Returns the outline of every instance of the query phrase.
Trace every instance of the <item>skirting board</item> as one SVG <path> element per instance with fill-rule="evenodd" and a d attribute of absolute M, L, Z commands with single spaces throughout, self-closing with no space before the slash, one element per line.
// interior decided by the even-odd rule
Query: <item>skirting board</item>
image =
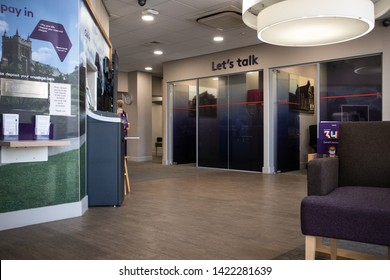
<path fill-rule="evenodd" d="M 151 156 L 138 157 L 132 156 L 126 156 L 126 158 L 130 161 L 137 162 L 141 162 L 152 161 L 153 159 L 153 157 Z"/>
<path fill-rule="evenodd" d="M 29 209 L 10 212 L 4 213 L 0 213 L 0 231 L 10 229 L 22 227 L 37 224 L 71 218 L 82 216 L 86 212 L 88 208 L 88 198 L 86 195 L 81 201 L 72 203 L 51 206 Z"/>

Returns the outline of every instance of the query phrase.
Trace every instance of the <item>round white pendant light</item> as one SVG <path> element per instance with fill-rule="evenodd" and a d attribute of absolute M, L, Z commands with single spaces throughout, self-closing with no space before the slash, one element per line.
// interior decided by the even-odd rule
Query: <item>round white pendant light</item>
<path fill-rule="evenodd" d="M 266 7 L 274 4 L 281 1 L 282 0 L 243 0 L 242 3 L 242 19 L 245 24 L 249 27 L 255 30 L 257 30 L 257 16 L 261 10 L 262 10 Z"/>
<path fill-rule="evenodd" d="M 374 3 L 370 0 L 285 0 L 262 9 L 257 16 L 257 24 L 258 38 L 263 41 L 271 44 L 285 46 L 297 46 L 301 47 L 310 46 L 319 46 L 343 42 L 361 37 L 369 32 L 374 28 L 375 22 Z"/>
<path fill-rule="evenodd" d="M 380 18 L 380 17 L 385 15 L 389 10 L 390 12 L 390 0 L 372 0 L 374 3 L 375 13 L 375 17 L 376 19 Z"/>

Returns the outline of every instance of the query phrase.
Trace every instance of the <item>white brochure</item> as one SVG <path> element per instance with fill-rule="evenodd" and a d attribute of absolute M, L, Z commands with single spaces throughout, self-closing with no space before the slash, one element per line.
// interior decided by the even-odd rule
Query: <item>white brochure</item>
<path fill-rule="evenodd" d="M 50 116 L 48 115 L 36 115 L 35 118 L 35 135 L 38 136 L 49 136 L 50 122 Z"/>
<path fill-rule="evenodd" d="M 4 136 L 18 136 L 19 134 L 19 115 L 17 114 L 3 114 L 3 121 L 2 119 L 3 128 L 2 126 L 3 131 L 2 131 Z"/>

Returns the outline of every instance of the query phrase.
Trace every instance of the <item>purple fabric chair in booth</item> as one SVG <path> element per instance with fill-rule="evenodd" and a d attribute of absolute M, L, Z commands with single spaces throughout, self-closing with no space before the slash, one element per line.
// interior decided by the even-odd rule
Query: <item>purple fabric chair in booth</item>
<path fill-rule="evenodd" d="M 308 165 L 308 195 L 301 201 L 301 229 L 305 237 L 305 259 L 315 259 L 316 251 L 321 251 L 323 247 L 321 237 L 330 238 L 330 245 L 327 250 L 333 260 L 342 257 L 342 252 L 348 258 L 347 254 L 352 252 L 337 248 L 336 240 L 346 240 L 386 246 L 390 256 L 390 121 L 382 122 L 345 122 L 340 124 L 339 137 L 338 156 L 334 158 L 320 158 L 310 161 Z M 353 254 L 351 258 L 369 258 L 365 255 Z"/>

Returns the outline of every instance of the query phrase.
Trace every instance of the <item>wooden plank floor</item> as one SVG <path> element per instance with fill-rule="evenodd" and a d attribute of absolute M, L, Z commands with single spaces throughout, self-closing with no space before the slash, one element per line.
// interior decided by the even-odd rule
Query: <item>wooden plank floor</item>
<path fill-rule="evenodd" d="M 2 260 L 13 259 L 137 259 L 143 260 L 160 259 L 206 260 L 211 259 L 272 259 L 303 244 L 304 239 L 300 231 L 300 202 L 306 191 L 306 176 L 304 172 L 289 173 L 274 175 L 196 168 L 190 165 L 166 166 L 153 162 L 128 164 L 132 191 L 125 198 L 124 204 L 120 207 L 92 207 L 81 217 L 10 230 L 0 232 L 0 256 Z"/>

